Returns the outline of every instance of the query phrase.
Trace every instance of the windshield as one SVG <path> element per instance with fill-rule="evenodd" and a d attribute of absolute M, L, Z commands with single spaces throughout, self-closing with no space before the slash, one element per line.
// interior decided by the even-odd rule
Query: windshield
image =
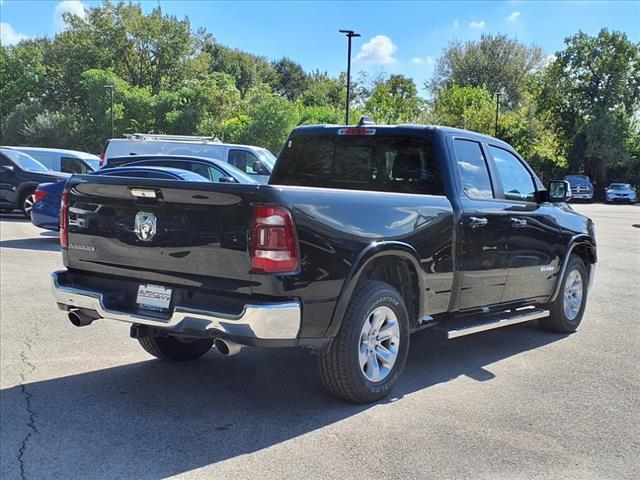
<path fill-rule="evenodd" d="M 98 170 L 100 167 L 99 163 L 99 159 L 89 158 L 83 158 L 83 161 L 87 163 L 93 170 Z"/>
<path fill-rule="evenodd" d="M 631 188 L 630 184 L 611 184 L 609 187 L 609 189 L 614 190 L 626 190 Z"/>
<path fill-rule="evenodd" d="M 276 158 L 269 150 L 262 148 L 258 148 L 260 149 L 256 149 L 261 162 L 267 167 L 270 172 L 272 172 L 275 164 Z"/>
<path fill-rule="evenodd" d="M 24 153 L 13 150 L 7 149 L 3 149 L 2 152 L 4 154 L 9 158 L 22 170 L 32 172 L 50 172 L 51 170 L 46 167 L 41 163 L 32 157 Z"/>
<path fill-rule="evenodd" d="M 234 178 L 240 183 L 252 184 L 256 184 L 260 183 L 236 167 L 230 164 L 225 164 L 224 169 Z"/>
<path fill-rule="evenodd" d="M 578 175 L 568 175 L 570 176 L 565 176 L 565 180 L 569 181 L 571 183 L 589 183 L 589 180 L 590 181 L 588 176 Z"/>

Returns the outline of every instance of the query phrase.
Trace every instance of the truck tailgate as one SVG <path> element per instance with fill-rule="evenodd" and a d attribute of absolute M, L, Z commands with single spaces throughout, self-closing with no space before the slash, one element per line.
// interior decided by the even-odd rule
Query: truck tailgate
<path fill-rule="evenodd" d="M 259 185 L 221 184 L 90 175 L 72 177 L 67 186 L 69 193 L 69 243 L 64 262 L 71 269 L 126 276 L 144 280 L 211 288 L 240 293 L 250 293 L 250 271 L 251 265 L 248 234 L 252 218 L 252 203 Z"/>

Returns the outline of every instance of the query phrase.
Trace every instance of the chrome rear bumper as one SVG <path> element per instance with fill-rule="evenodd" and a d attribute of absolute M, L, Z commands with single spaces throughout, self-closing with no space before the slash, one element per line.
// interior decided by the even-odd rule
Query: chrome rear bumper
<path fill-rule="evenodd" d="M 64 284 L 62 279 L 65 270 L 51 273 L 52 288 L 56 301 L 61 308 L 66 310 L 83 309 L 94 311 L 101 318 L 155 327 L 172 331 L 182 331 L 187 330 L 209 336 L 226 335 L 237 338 L 276 340 L 289 340 L 296 339 L 300 329 L 301 317 L 301 304 L 296 301 L 291 301 L 275 303 L 247 304 L 239 315 L 232 315 L 211 310 L 195 309 L 188 307 L 176 305 L 168 318 L 163 318 L 113 310 L 106 307 L 103 292 Z"/>

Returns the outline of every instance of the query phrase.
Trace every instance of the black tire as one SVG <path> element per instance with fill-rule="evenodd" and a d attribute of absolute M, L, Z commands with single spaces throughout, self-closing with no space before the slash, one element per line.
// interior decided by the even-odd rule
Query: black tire
<path fill-rule="evenodd" d="M 194 360 L 206 354 L 211 348 L 213 344 L 213 339 L 199 339 L 191 341 L 182 341 L 174 337 L 167 336 L 165 337 L 147 337 L 139 338 L 138 341 L 145 351 L 159 359 L 170 361 L 187 361 Z"/>
<path fill-rule="evenodd" d="M 31 219 L 30 211 L 33 206 L 35 189 L 29 189 L 21 195 L 19 206 L 22 213 L 27 219 Z M 31 200 L 31 208 L 29 208 L 27 204 L 27 200 Z"/>
<path fill-rule="evenodd" d="M 370 403 L 386 397 L 397 383 L 406 362 L 409 348 L 409 319 L 405 303 L 398 291 L 386 283 L 378 281 L 368 281 L 354 294 L 345 313 L 340 330 L 327 352 L 319 356 L 319 370 L 323 386 L 334 396 L 355 403 Z M 399 342 L 397 354 L 394 364 L 382 380 L 373 382 L 366 378 L 359 362 L 359 351 L 361 343 L 361 334 L 365 321 L 369 321 L 370 316 L 374 310 L 381 306 L 388 307 L 395 314 L 399 328 Z"/>
<path fill-rule="evenodd" d="M 558 333 L 572 333 L 576 331 L 581 322 L 587 302 L 588 286 L 588 275 L 584 263 L 581 258 L 576 255 L 571 255 L 566 270 L 562 279 L 560 290 L 554 302 L 548 305 L 551 316 L 538 320 L 540 326 L 545 330 Z M 571 275 L 575 270 L 580 274 L 582 282 L 582 293 L 580 306 L 575 317 L 570 319 L 566 314 L 564 307 L 565 288 L 567 287 L 567 282 Z"/>

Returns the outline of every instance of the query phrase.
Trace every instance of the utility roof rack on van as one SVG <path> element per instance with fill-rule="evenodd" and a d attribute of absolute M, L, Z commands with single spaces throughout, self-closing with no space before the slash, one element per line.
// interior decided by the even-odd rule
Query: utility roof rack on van
<path fill-rule="evenodd" d="M 125 134 L 124 136 L 129 139 L 150 140 L 178 141 L 195 142 L 202 142 L 223 143 L 216 137 L 199 136 L 177 135 L 156 134 L 150 133 L 135 133 L 131 134 Z"/>

